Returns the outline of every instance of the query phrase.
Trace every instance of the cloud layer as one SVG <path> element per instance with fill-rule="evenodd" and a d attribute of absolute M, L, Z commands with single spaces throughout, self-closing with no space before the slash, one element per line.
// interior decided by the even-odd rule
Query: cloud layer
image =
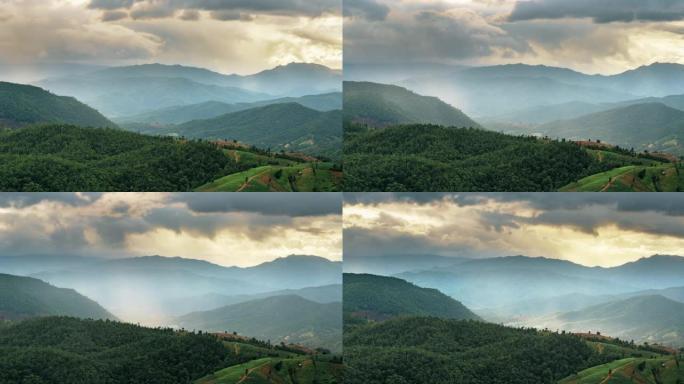
<path fill-rule="evenodd" d="M 684 197 L 679 194 L 656 195 L 650 194 L 537 194 L 503 193 L 499 194 L 355 194 L 345 195 L 345 258 L 382 255 L 413 254 L 434 254 L 476 257 L 522 255 L 561 258 L 588 265 L 616 265 L 655 254 L 684 254 Z"/>
<path fill-rule="evenodd" d="M 583 72 L 612 74 L 655 62 L 684 62 L 681 52 L 684 14 L 684 0 L 519 0 L 406 0 L 402 1 L 382 0 L 353 0 L 345 8 L 345 61 L 349 63 L 432 63 L 478 65 L 489 65 L 519 62 L 569 67 Z"/>
<path fill-rule="evenodd" d="M 4 255 L 43 254 L 70 254 L 88 256 L 119 257 L 152 255 L 177 256 L 206 260 L 225 265 L 253 265 L 292 254 L 306 254 L 322 256 L 335 260 L 341 260 L 341 194 L 285 194 L 274 199 L 260 199 L 258 194 L 159 194 L 155 193 L 75 194 L 70 193 L 38 194 L 8 194 L 0 195 L 0 253 Z"/>
<path fill-rule="evenodd" d="M 250 74 L 291 62 L 312 62 L 336 68 L 341 68 L 342 50 L 342 19 L 341 2 L 337 0 L 244 0 L 226 1 L 204 0 L 9 0 L 0 2 L 0 64 L 27 65 L 39 63 L 73 63 L 107 65 L 123 65 L 156 62 L 204 67 L 226 73 Z M 40 80 L 41 73 L 36 73 L 29 81 Z"/>

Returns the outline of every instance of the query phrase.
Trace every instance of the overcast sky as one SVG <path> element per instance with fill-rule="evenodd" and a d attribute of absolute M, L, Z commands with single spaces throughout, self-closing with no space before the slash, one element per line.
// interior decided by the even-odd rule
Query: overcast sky
<path fill-rule="evenodd" d="M 393 63 L 419 61 L 474 65 L 487 65 L 518 62 L 568 67 L 587 73 L 613 74 L 657 61 L 684 63 L 684 0 L 403 0 L 345 0 L 345 61 L 350 62 L 388 62 Z"/>
<path fill-rule="evenodd" d="M 113 193 L 109 194 L 37 193 L 26 194 L 2 193 L 0 197 L 0 255 L 53 254 L 112 257 L 147 256 L 151 255 L 174 256 L 205 260 L 227 266 L 250 266 L 293 254 L 321 256 L 333 260 L 341 260 L 342 250 L 341 194 L 329 193 L 270 194 L 266 200 L 260 193 L 240 194 L 207 194 Z"/>
<path fill-rule="evenodd" d="M 39 62 L 73 62 L 89 64 L 120 65 L 155 62 L 200 66 L 226 73 L 250 74 L 291 62 L 313 62 L 336 68 L 341 68 L 342 23 L 341 0 L 0 0 L 0 64 L 29 64 Z"/>
<path fill-rule="evenodd" d="M 366 256 L 435 254 L 448 256 L 487 257 L 523 255 L 563 259 L 589 266 L 614 266 L 657 254 L 684 255 L 684 194 L 601 194 L 597 193 L 519 194 L 437 194 L 433 193 L 403 194 L 373 194 L 345 194 L 344 219 L 344 246 L 345 258 Z"/>

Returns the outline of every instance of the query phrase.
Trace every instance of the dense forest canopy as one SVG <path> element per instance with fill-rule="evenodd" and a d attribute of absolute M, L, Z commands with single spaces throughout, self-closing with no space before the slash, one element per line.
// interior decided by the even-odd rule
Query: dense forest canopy
<path fill-rule="evenodd" d="M 427 315 L 445 318 L 468 319 L 478 319 L 480 318 L 459 302 L 435 289 L 422 288 L 400 279 L 392 277 L 387 277 L 365 274 L 353 274 L 345 273 L 344 278 L 344 308 L 345 316 L 374 318 L 379 319 L 389 317 L 411 315 Z"/>
<path fill-rule="evenodd" d="M 611 168 L 609 164 L 599 163 L 582 148 L 573 143 L 539 139 L 533 137 L 511 136 L 475 128 L 457 128 L 432 125 L 408 125 L 374 129 L 354 124 L 345 124 L 345 190 L 350 191 L 553 191 L 582 178 Z"/>
<path fill-rule="evenodd" d="M 395 318 L 382 323 L 359 326 L 345 333 L 345 361 L 348 366 L 344 383 L 353 384 L 382 384 L 386 383 L 419 384 L 439 384 L 456 383 L 479 384 L 505 383 L 510 384 L 553 383 L 583 369 L 608 361 L 615 357 L 596 353 L 578 336 L 526 329 L 517 329 L 476 321 L 453 320 L 430 317 Z"/>
<path fill-rule="evenodd" d="M 0 329 L 0 383 L 66 384 L 81 383 L 97 384 L 138 383 L 173 384 L 188 383 L 224 366 L 229 355 L 228 351 L 213 335 L 178 332 L 168 329 L 152 329 L 130 324 L 98 320 L 84 320 L 62 317 L 47 317 L 23 321 Z"/>
<path fill-rule="evenodd" d="M 224 175 L 241 171 L 241 167 L 213 144 L 206 142 L 180 140 L 169 138 L 146 136 L 114 129 L 83 128 L 65 125 L 29 126 L 18 130 L 0 131 L 0 190 L 9 191 L 188 191 Z"/>

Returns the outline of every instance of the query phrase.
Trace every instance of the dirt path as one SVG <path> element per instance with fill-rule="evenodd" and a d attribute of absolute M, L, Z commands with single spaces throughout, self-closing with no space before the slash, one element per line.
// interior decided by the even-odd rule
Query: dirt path
<path fill-rule="evenodd" d="M 247 181 L 241 185 L 241 187 L 236 191 L 238 192 L 242 192 L 249 186 L 250 182 L 257 178 L 262 176 L 263 174 L 268 172 L 270 170 L 267 170 L 263 172 L 255 175 L 247 179 Z"/>

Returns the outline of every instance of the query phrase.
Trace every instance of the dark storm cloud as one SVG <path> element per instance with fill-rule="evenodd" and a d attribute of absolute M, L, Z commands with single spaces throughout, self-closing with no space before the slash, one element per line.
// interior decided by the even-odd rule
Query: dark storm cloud
<path fill-rule="evenodd" d="M 455 60 L 463 60 L 492 55 L 498 52 L 505 55 L 516 55 L 531 52 L 531 48 L 525 40 L 509 35 L 500 27 L 490 24 L 481 16 L 466 10 L 447 13 L 431 10 L 424 10 L 400 15 L 391 14 L 380 23 L 364 18 L 349 18 L 345 24 L 344 48 L 345 56 L 351 62 L 381 63 L 394 62 L 437 62 Z"/>
<path fill-rule="evenodd" d="M 91 1 L 88 7 L 92 9 L 98 9 L 111 10 L 125 8 L 130 8 L 137 0 L 91 0 Z"/>
<path fill-rule="evenodd" d="M 424 236 L 418 236 L 387 230 L 369 230 L 353 227 L 344 229 L 343 238 L 343 247 L 345 257 L 353 257 L 399 255 L 429 254 L 451 256 L 473 255 L 478 253 L 477 252 L 465 246 L 456 246 L 452 244 L 442 244 Z"/>
<path fill-rule="evenodd" d="M 109 10 L 125 8 L 130 9 L 142 8 L 147 11 L 141 11 L 138 16 L 160 17 L 171 16 L 177 11 L 182 10 L 229 11 L 240 14 L 245 13 L 317 17 L 327 13 L 336 14 L 341 13 L 341 0 L 215 0 L 91 0 L 89 8 L 96 9 Z"/>
<path fill-rule="evenodd" d="M 344 193 L 344 200 L 346 204 L 377 204 L 391 202 L 407 202 L 421 204 L 427 204 L 452 198 L 456 195 L 444 193 L 419 193 L 388 192 L 384 193 Z"/>
<path fill-rule="evenodd" d="M 532 1 L 518 1 L 512 13 L 509 17 L 509 21 L 533 20 L 538 19 L 583 18 L 591 18 L 597 23 L 645 21 L 669 21 L 684 20 L 684 0 L 556 0 L 534 0 Z"/>
<path fill-rule="evenodd" d="M 164 228 L 178 233 L 185 232 L 205 237 L 214 238 L 218 232 L 230 228 L 240 232 L 252 239 L 258 240 L 266 238 L 274 234 L 282 228 L 292 224 L 292 218 L 285 216 L 274 216 L 254 215 L 238 217 L 221 213 L 194 214 L 186 209 L 180 209 L 169 207 L 153 209 L 143 220 L 153 228 Z"/>
<path fill-rule="evenodd" d="M 128 17 L 128 13 L 124 11 L 105 11 L 102 15 L 101 20 L 105 22 L 115 21 L 127 18 Z"/>
<path fill-rule="evenodd" d="M 390 12 L 390 8 L 386 4 L 381 4 L 374 0 L 344 0 L 344 16 L 349 17 L 361 17 L 368 20 L 379 21 L 385 20 Z"/>
<path fill-rule="evenodd" d="M 41 192 L 31 193 L 23 193 L 8 192 L 4 193 L 0 193 L 0 207 L 11 207 L 22 208 L 38 204 L 44 201 L 60 202 L 61 203 L 73 206 L 82 206 L 89 205 L 99 199 L 103 195 L 100 193 L 84 193 L 79 195 L 72 193 L 45 193 Z"/>
<path fill-rule="evenodd" d="M 370 194 L 358 193 L 346 193 L 345 198 L 345 204 L 378 204 L 390 202 L 407 202 L 419 204 L 428 204 L 443 201 L 452 202 L 460 206 L 474 206 L 482 204 L 489 200 L 501 202 L 516 202 L 525 203 L 536 209 L 545 210 L 577 210 L 593 206 L 603 206 L 612 207 L 619 212 L 655 212 L 671 216 L 684 216 L 684 193 L 668 193 L 650 194 L 646 193 L 624 194 L 584 193 L 461 193 L 377 193 Z"/>
<path fill-rule="evenodd" d="M 341 214 L 342 194 L 338 193 L 299 193 L 269 194 L 267 199 L 263 194 L 258 193 L 242 194 L 229 194 L 217 193 L 205 194 L 190 193 L 186 194 L 175 194 L 170 198 L 174 201 L 186 203 L 190 210 L 201 213 L 222 212 L 241 212 L 256 213 L 266 215 L 277 215 L 294 217 L 317 216 Z"/>

